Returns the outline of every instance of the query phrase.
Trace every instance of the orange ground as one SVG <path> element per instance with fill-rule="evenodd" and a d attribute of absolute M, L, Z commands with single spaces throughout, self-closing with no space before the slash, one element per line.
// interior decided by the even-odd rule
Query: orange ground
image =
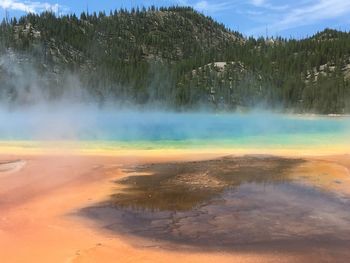
<path fill-rule="evenodd" d="M 126 164 L 174 160 L 188 160 L 210 158 L 216 155 L 188 153 L 184 156 L 178 153 L 167 156 L 155 155 L 151 157 L 140 156 L 124 157 L 120 154 L 116 157 L 108 156 L 89 156 L 33 155 L 0 155 L 0 161 L 21 159 L 27 162 L 20 170 L 16 169 L 0 174 L 0 263 L 23 262 L 51 262 L 171 262 L 291 262 L 298 262 L 302 255 L 293 254 L 265 253 L 226 253 L 169 251 L 147 246 L 141 242 L 136 248 L 129 242 L 127 237 L 113 235 L 103 232 L 90 221 L 81 218 L 73 215 L 77 210 L 104 199 L 113 189 L 112 179 L 120 178 L 123 174 L 119 167 Z M 339 177 L 343 180 L 350 180 L 347 176 L 350 165 L 350 155 L 333 156 L 313 158 L 313 165 L 299 168 L 308 171 L 315 171 L 310 176 L 309 182 L 313 184 L 346 194 L 350 194 L 350 183 L 334 186 L 330 182 Z M 321 255 L 322 251 L 314 250 L 308 253 Z M 325 173 L 321 181 L 317 175 L 321 171 Z M 331 163 L 331 166 L 323 167 L 325 162 Z"/>

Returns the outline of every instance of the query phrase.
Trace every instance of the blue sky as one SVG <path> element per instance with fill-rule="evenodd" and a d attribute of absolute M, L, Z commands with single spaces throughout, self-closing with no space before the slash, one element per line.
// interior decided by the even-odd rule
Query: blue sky
<path fill-rule="evenodd" d="M 291 0 L 183 0 L 118 0 L 114 1 L 100 0 L 85 0 L 81 1 L 67 0 L 0 0 L 0 17 L 4 17 L 6 9 L 10 16 L 19 16 L 27 12 L 40 12 L 46 10 L 58 11 L 60 13 L 79 13 L 88 7 L 90 12 L 104 10 L 108 11 L 112 9 L 123 7 L 129 8 L 132 6 L 148 6 L 153 5 L 160 6 L 179 5 L 192 6 L 197 10 L 207 15 L 211 16 L 231 29 L 239 31 L 248 36 L 265 36 L 267 31 L 269 36 L 277 36 L 301 38 L 312 35 L 316 32 L 322 30 L 326 27 L 344 30 L 350 30 L 350 0 L 303 0 L 299 1 Z"/>

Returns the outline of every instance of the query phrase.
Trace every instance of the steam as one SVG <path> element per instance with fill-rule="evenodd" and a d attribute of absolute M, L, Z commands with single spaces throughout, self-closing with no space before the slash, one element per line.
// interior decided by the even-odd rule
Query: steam
<path fill-rule="evenodd" d="M 51 72 L 46 69 L 47 65 L 34 63 L 32 58 L 25 55 L 20 55 L 13 53 L 10 49 L 8 53 L 0 57 L 0 70 L 2 82 L 1 95 L 1 104 L 3 107 L 18 108 L 41 105 L 52 105 L 52 103 L 63 104 L 65 103 L 74 104 L 84 101 L 85 103 L 89 101 L 89 96 L 86 90 L 82 86 L 78 76 L 70 73 L 59 74 L 57 68 Z"/>
<path fill-rule="evenodd" d="M 348 119 L 317 118 L 310 120 L 293 116 L 262 112 L 238 113 L 232 114 L 226 113 L 218 114 L 204 110 L 195 112 L 179 113 L 162 110 L 151 105 L 141 109 L 126 103 L 117 103 L 113 100 L 101 106 L 82 84 L 78 75 L 58 69 L 51 71 L 30 60 L 27 56 L 23 56 L 10 52 L 0 58 L 1 89 L 0 93 L 0 140 L 69 140 L 120 141 L 179 142 L 198 141 L 204 144 L 221 140 L 251 143 L 259 143 L 272 142 L 277 138 L 281 138 L 277 143 L 283 143 L 286 137 L 320 138 L 323 140 L 335 134 L 342 135 L 349 133 Z"/>
<path fill-rule="evenodd" d="M 101 108 L 91 105 L 69 105 L 65 104 L 49 108 L 41 106 L 33 107 L 29 109 L 12 111 L 0 110 L 0 140 L 68 140 L 89 141 L 132 142 L 167 143 L 167 142 L 182 143 L 187 142 L 192 143 L 214 145 L 220 140 L 229 143 L 266 144 L 285 144 L 297 142 L 302 138 L 303 143 L 329 143 L 332 137 L 341 138 L 349 132 L 348 119 L 316 118 L 312 120 L 298 117 L 267 113 L 231 114 L 218 114 L 198 112 L 194 113 L 181 113 L 154 111 L 138 111 L 113 107 Z"/>

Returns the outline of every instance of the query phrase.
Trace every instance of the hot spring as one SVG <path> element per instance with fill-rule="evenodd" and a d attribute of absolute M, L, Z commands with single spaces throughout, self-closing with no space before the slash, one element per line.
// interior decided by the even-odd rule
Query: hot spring
<path fill-rule="evenodd" d="M 181 150 L 190 149 L 237 149 L 257 151 L 262 150 L 266 151 L 277 149 L 302 151 L 307 150 L 332 150 L 345 151 L 349 145 L 350 117 L 305 116 L 265 113 L 229 114 L 197 113 L 148 112 L 117 110 L 98 110 L 91 108 L 67 108 L 62 110 L 33 109 L 26 111 L 0 111 L 0 140 L 3 148 L 20 147 L 27 149 L 34 149 L 50 145 L 54 142 L 65 143 L 71 147 L 88 150 L 103 150 L 107 151 L 133 149 L 140 150 L 177 149 Z"/>

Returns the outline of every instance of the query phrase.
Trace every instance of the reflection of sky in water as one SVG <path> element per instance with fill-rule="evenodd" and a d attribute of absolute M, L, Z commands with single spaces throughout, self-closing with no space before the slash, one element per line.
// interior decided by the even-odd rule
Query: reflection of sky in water
<path fill-rule="evenodd" d="M 350 130 L 350 118 L 314 117 L 310 118 L 294 116 L 262 113 L 246 114 L 220 114 L 198 113 L 166 113 L 150 112 L 146 113 L 119 111 L 100 111 L 87 108 L 85 109 L 69 109 L 56 111 L 34 110 L 27 112 L 8 112 L 0 111 L 0 140 L 61 140 L 112 141 L 126 143 L 145 142 L 159 144 L 228 144 L 256 144 L 260 145 L 277 144 L 316 144 L 345 143 Z"/>
<path fill-rule="evenodd" d="M 215 249 L 221 251 L 235 251 L 247 245 L 249 249 L 258 248 L 265 252 L 269 249 L 274 252 L 292 248 L 293 252 L 323 246 L 337 257 L 346 262 L 350 255 L 342 253 L 334 253 L 334 248 L 341 247 L 348 251 L 350 236 L 350 200 L 326 190 L 335 178 L 323 180 L 319 187 L 311 186 L 308 178 L 299 176 L 298 166 L 311 164 L 308 160 L 261 156 L 247 156 L 243 157 L 228 157 L 204 161 L 148 164 L 131 167 L 127 170 L 130 174 L 116 182 L 120 185 L 109 199 L 81 210 L 82 214 L 97 222 L 102 228 L 121 233 L 152 240 L 152 245 L 164 247 L 176 245 L 187 245 L 202 249 Z M 321 165 L 330 169 L 334 164 L 320 161 L 314 167 Z M 323 260 L 303 260 L 299 262 L 318 262 Z"/>

